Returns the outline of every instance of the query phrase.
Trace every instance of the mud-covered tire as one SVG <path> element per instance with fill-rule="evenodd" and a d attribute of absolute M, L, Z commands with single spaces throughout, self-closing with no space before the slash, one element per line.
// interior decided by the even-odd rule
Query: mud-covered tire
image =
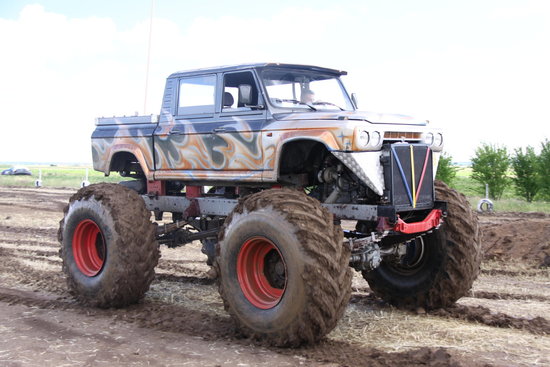
<path fill-rule="evenodd" d="M 481 250 L 477 215 L 471 208 L 465 196 L 441 182 L 435 181 L 436 199 L 447 202 L 448 214 L 440 228 L 416 240 L 415 246 L 424 248 L 422 254 L 416 262 L 414 266 L 406 267 L 394 264 L 390 261 L 384 260 L 378 268 L 369 272 L 363 272 L 363 276 L 368 282 L 370 287 L 376 295 L 395 306 L 408 309 L 420 307 L 427 309 L 433 309 L 450 306 L 463 296 L 467 294 L 479 273 L 481 258 Z"/>
<path fill-rule="evenodd" d="M 63 261 L 63 270 L 66 275 L 69 291 L 80 303 L 101 308 L 122 307 L 138 302 L 144 295 L 154 278 L 154 270 L 160 255 L 155 238 L 155 228 L 150 219 L 150 212 L 146 209 L 143 201 L 137 193 L 121 185 L 111 184 L 95 184 L 83 188 L 73 195 L 64 210 L 64 218 L 60 222 L 58 237 L 61 244 L 60 255 Z"/>
<path fill-rule="evenodd" d="M 246 336 L 277 346 L 296 346 L 317 341 L 333 329 L 343 314 L 350 298 L 352 274 L 348 265 L 350 253 L 348 247 L 343 245 L 343 233 L 339 225 L 334 224 L 332 214 L 320 205 L 318 201 L 298 191 L 286 189 L 274 189 L 252 194 L 240 202 L 226 220 L 220 233 L 215 264 L 218 271 L 218 286 L 225 308 L 234 320 L 239 331 Z"/>

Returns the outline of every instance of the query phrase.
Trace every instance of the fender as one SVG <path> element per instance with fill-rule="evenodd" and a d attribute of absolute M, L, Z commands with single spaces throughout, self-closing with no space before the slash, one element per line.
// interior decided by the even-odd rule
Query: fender
<path fill-rule="evenodd" d="M 265 160 L 263 181 L 273 182 L 277 181 L 280 168 L 280 157 L 285 146 L 290 143 L 297 141 L 311 141 L 317 143 L 323 144 L 328 151 L 337 150 L 341 149 L 335 138 L 333 131 L 327 128 L 321 129 L 302 129 L 290 131 L 284 131 L 264 132 L 263 143 L 267 143 L 264 147 Z M 277 140 L 270 144 L 269 139 Z M 268 135 L 272 132 L 272 137 Z"/>
<path fill-rule="evenodd" d="M 113 159 L 117 154 L 126 152 L 131 154 L 137 159 L 144 174 L 148 180 L 153 180 L 153 171 L 148 167 L 150 167 L 148 163 L 151 162 L 152 167 L 153 158 L 151 153 L 146 156 L 140 146 L 132 144 L 123 143 L 113 145 L 110 151 L 109 157 L 107 161 L 108 163 L 107 169 L 105 172 L 108 176 Z"/>

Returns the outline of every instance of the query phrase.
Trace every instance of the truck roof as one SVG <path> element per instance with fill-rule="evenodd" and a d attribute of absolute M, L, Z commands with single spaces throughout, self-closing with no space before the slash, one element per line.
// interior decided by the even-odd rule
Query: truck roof
<path fill-rule="evenodd" d="M 246 64 L 228 65 L 223 66 L 202 68 L 198 69 L 179 71 L 171 74 L 168 78 L 172 78 L 190 75 L 201 74 L 207 72 L 211 72 L 213 73 L 218 72 L 235 71 L 254 68 L 273 67 L 283 68 L 302 69 L 317 71 L 338 75 L 347 75 L 346 71 L 339 70 L 315 66 L 310 65 L 275 63 L 250 63 Z"/>

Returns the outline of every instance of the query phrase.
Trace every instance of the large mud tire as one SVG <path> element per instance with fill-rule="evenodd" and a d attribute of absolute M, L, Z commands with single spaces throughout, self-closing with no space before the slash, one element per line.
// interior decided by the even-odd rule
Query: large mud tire
<path fill-rule="evenodd" d="M 270 345 L 283 346 L 295 346 L 318 341 L 334 328 L 344 312 L 350 298 L 352 273 L 348 265 L 350 253 L 348 247 L 343 245 L 343 233 L 339 225 L 334 224 L 332 214 L 322 207 L 318 201 L 298 191 L 285 189 L 264 191 L 250 195 L 240 202 L 226 220 L 220 233 L 215 264 L 219 275 L 218 282 L 220 294 L 225 306 L 242 334 Z M 278 282 L 265 283 L 266 277 L 270 277 L 269 257 L 277 259 L 279 274 Z"/>
<path fill-rule="evenodd" d="M 143 201 L 137 193 L 120 185 L 112 184 L 94 184 L 81 189 L 71 197 L 69 203 L 64 210 L 64 218 L 60 223 L 58 238 L 61 244 L 60 255 L 63 261 L 63 267 L 70 293 L 83 304 L 104 308 L 113 307 L 123 307 L 137 302 L 143 297 L 154 277 L 154 270 L 160 255 L 155 238 L 154 226 L 150 220 L 150 212 L 146 209 Z"/>
<path fill-rule="evenodd" d="M 448 206 L 448 215 L 439 229 L 416 240 L 415 246 L 422 246 L 424 251 L 421 259 L 417 260 L 416 265 L 408 268 L 393 264 L 389 261 L 384 260 L 378 268 L 369 272 L 363 272 L 363 276 L 368 282 L 370 287 L 377 296 L 398 307 L 410 309 L 420 307 L 427 309 L 434 309 L 450 306 L 463 296 L 467 294 L 479 273 L 481 258 L 481 250 L 477 216 L 464 196 L 442 182 L 436 181 L 435 186 L 436 196 L 438 200 L 446 201 Z"/>

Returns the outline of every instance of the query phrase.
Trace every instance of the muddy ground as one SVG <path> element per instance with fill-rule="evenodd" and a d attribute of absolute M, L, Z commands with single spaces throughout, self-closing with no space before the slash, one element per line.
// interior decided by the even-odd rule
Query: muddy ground
<path fill-rule="evenodd" d="M 481 217 L 486 257 L 481 274 L 468 297 L 461 299 L 455 307 L 426 313 L 414 313 L 397 310 L 374 297 L 359 274 L 355 275 L 351 302 L 337 328 L 319 345 L 295 349 L 267 348 L 236 335 L 231 321 L 225 312 L 214 281 L 207 277 L 208 267 L 197 243 L 178 249 L 163 248 L 156 279 L 143 302 L 123 310 L 101 310 L 79 306 L 68 294 L 61 271 L 56 234 L 62 210 L 73 190 L 13 188 L 1 187 L 0 192 L 0 366 L 110 366 L 114 365 L 211 366 L 450 366 L 550 366 L 550 272 L 548 268 L 550 240 L 550 216 L 542 214 L 508 213 Z"/>

